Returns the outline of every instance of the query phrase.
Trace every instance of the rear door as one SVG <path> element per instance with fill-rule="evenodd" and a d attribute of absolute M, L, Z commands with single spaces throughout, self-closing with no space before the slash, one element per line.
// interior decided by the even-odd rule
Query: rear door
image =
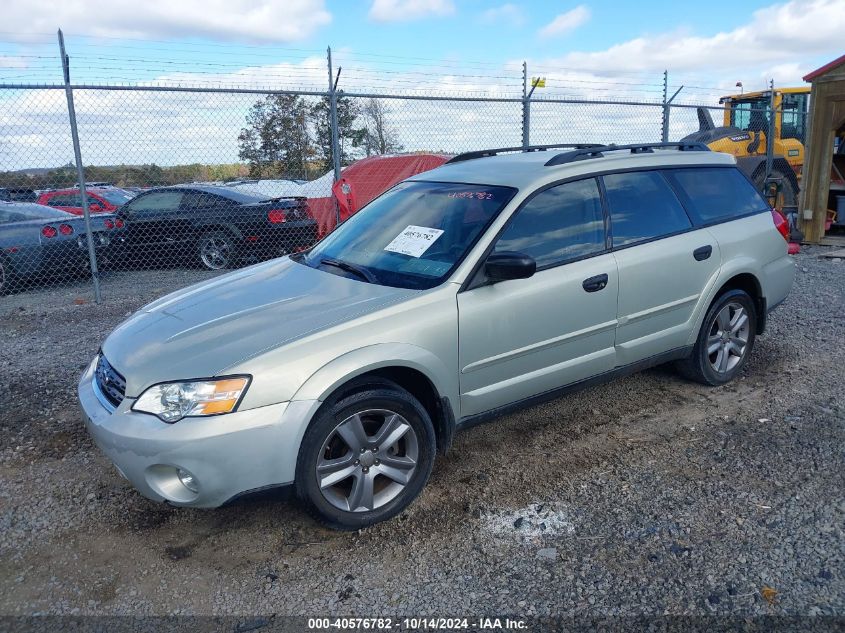
<path fill-rule="evenodd" d="M 465 417 L 503 406 L 612 369 L 615 363 L 614 338 L 616 320 L 618 283 L 615 259 L 607 249 L 604 218 L 598 182 L 593 178 L 554 186 L 535 195 L 516 212 L 495 244 L 494 251 L 515 251 L 531 256 L 537 261 L 538 270 L 531 278 L 489 283 L 458 293 L 461 415 Z"/>
<path fill-rule="evenodd" d="M 603 181 L 610 218 L 611 240 L 619 272 L 618 322 L 616 337 L 617 363 L 622 366 L 685 346 L 692 328 L 694 311 L 699 299 L 718 273 L 721 259 L 715 237 L 705 228 L 696 229 L 673 189 L 662 174 L 657 170 L 625 172 L 603 176 Z"/>

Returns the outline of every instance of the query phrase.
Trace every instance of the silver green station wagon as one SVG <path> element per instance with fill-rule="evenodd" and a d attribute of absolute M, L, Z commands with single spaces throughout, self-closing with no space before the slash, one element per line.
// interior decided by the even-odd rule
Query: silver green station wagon
<path fill-rule="evenodd" d="M 457 156 L 441 167 L 405 180 L 372 202 L 307 252 L 251 266 L 165 296 L 141 309 L 112 332 L 80 380 L 78 393 L 90 433 L 118 469 L 145 497 L 179 506 L 216 507 L 244 493 L 289 485 L 316 518 L 338 529 L 357 529 L 397 515 L 422 491 L 438 454 L 448 450 L 455 431 L 507 412 L 657 364 L 673 362 L 686 377 L 710 385 L 723 385 L 742 371 L 770 310 L 785 299 L 795 277 L 782 219 L 736 167 L 734 159 L 695 143 L 621 146 L 564 146 L 480 151 Z"/>

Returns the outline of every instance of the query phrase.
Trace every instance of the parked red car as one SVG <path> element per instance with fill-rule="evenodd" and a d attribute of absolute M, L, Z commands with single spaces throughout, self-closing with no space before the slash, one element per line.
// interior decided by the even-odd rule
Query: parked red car
<path fill-rule="evenodd" d="M 129 201 L 131 197 L 121 190 L 113 189 L 86 189 L 90 213 L 112 213 L 120 206 Z M 38 199 L 38 203 L 68 212 L 77 215 L 83 215 L 82 201 L 79 189 L 64 189 L 51 191 L 42 193 Z"/>

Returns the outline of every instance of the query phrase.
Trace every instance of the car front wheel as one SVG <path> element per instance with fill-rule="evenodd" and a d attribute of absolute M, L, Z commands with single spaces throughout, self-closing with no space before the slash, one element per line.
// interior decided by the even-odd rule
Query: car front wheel
<path fill-rule="evenodd" d="M 733 379 L 741 370 L 748 360 L 754 345 L 757 319 L 755 306 L 751 297 L 743 290 L 730 290 L 718 298 L 709 309 L 704 320 L 691 356 L 678 364 L 681 373 L 692 380 L 709 385 L 722 385 Z"/>
<path fill-rule="evenodd" d="M 393 517 L 407 507 L 418 495 L 429 478 L 435 454 L 435 437 L 430 417 L 421 404 L 406 391 L 391 383 L 370 386 L 323 408 L 307 430 L 301 447 L 297 466 L 296 483 L 297 494 L 316 518 L 332 528 L 347 530 L 359 529 Z"/>

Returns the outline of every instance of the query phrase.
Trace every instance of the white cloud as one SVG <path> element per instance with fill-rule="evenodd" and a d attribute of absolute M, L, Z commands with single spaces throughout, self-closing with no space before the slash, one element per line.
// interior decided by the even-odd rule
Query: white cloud
<path fill-rule="evenodd" d="M 0 55 L 0 68 L 9 68 L 22 69 L 28 67 L 25 59 L 21 57 L 15 56 L 10 56 Z"/>
<path fill-rule="evenodd" d="M 585 23 L 590 19 L 590 10 L 584 5 L 580 5 L 567 12 L 558 15 L 548 24 L 539 30 L 539 35 L 545 38 L 561 36 L 569 33 Z"/>
<path fill-rule="evenodd" d="M 519 26 L 525 23 L 525 16 L 523 11 L 519 6 L 509 3 L 500 6 L 491 8 L 483 12 L 481 16 L 482 21 L 486 23 L 492 23 L 505 22 L 512 25 Z"/>
<path fill-rule="evenodd" d="M 548 88 L 536 90 L 531 108 L 531 143 L 657 141 L 660 137 L 662 69 L 669 68 L 671 82 L 688 84 L 675 102 L 702 103 L 717 107 L 718 96 L 735 92 L 734 82 L 743 80 L 746 91 L 759 89 L 771 75 L 782 86 L 842 52 L 831 32 L 843 32 L 845 18 L 834 2 L 795 0 L 772 6 L 733 31 L 712 35 L 665 33 L 629 41 L 596 53 L 572 53 L 559 59 L 528 62 L 530 74 L 546 76 Z M 161 92 L 81 91 L 75 93 L 86 164 L 163 164 L 236 162 L 237 136 L 251 105 L 262 95 Z M 521 141 L 521 103 L 422 101 L 391 99 L 387 102 L 392 126 L 407 150 L 459 151 L 495 146 L 518 145 Z M 336 64 L 344 66 L 340 86 L 347 91 L 509 97 L 521 95 L 521 60 L 481 70 L 462 68 L 454 60 L 406 70 L 361 62 L 352 51 L 334 50 Z M 63 91 L 0 91 L 0 170 L 64 164 L 73 157 Z M 158 81 L 186 85 L 213 85 L 321 90 L 326 86 L 325 61 L 321 54 L 295 63 L 247 67 L 228 73 L 208 73 L 185 65 L 186 71 L 159 76 Z M 698 128 L 695 108 L 672 108 L 669 139 L 676 140 Z M 575 99 L 606 99 L 648 101 L 654 105 L 619 104 L 543 103 L 543 99 L 557 96 Z"/>
<path fill-rule="evenodd" d="M 791 62 L 814 55 L 841 50 L 836 45 L 845 27 L 845 12 L 842 0 L 793 0 L 785 3 L 772 5 L 755 12 L 750 22 L 733 30 L 705 36 L 674 32 L 639 37 L 598 52 L 572 52 L 558 59 L 546 62 L 561 66 L 597 72 L 659 71 L 667 67 L 672 72 L 705 71 L 709 72 L 728 71 L 736 74 L 739 70 Z"/>
<path fill-rule="evenodd" d="M 370 19 L 377 22 L 392 22 L 409 21 L 432 16 L 440 16 L 451 15 L 456 11 L 452 0 L 373 0 L 369 13 Z"/>
<path fill-rule="evenodd" d="M 142 4 L 129 0 L 88 0 L 84 2 L 69 0 L 58 2 L 54 0 L 6 0 L 3 10 L 4 30 L 11 33 L 19 32 L 20 36 L 5 34 L 7 39 L 25 42 L 30 32 L 53 32 L 60 27 L 68 33 L 115 37 L 152 38 L 203 37 L 221 40 L 272 42 L 291 42 L 306 39 L 318 29 L 331 22 L 331 14 L 325 9 L 324 0 L 177 0 L 148 0 Z"/>

